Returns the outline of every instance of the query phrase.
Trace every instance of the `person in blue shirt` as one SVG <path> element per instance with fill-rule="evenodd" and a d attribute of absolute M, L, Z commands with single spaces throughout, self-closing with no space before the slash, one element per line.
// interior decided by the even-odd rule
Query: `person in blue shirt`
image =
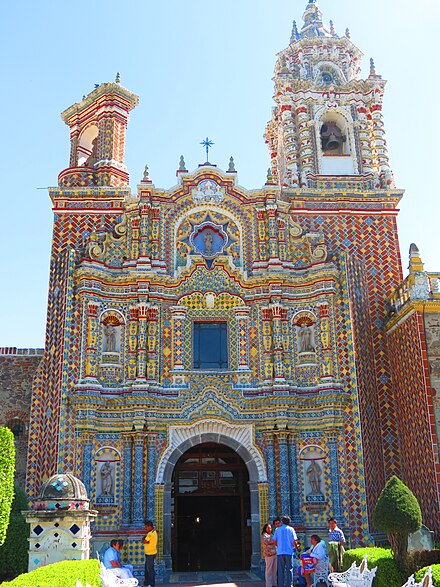
<path fill-rule="evenodd" d="M 123 540 L 118 540 L 114 539 L 110 541 L 110 546 L 105 552 L 103 558 L 103 563 L 106 569 L 110 570 L 118 577 L 122 579 L 133 578 L 133 565 L 122 564 L 121 561 L 120 551 L 123 545 Z"/>
<path fill-rule="evenodd" d="M 276 528 L 273 539 L 273 541 L 277 548 L 277 587 L 293 587 L 293 555 L 294 551 L 298 546 L 296 533 L 294 529 L 290 524 L 291 521 L 289 516 L 282 516 L 282 525 Z"/>

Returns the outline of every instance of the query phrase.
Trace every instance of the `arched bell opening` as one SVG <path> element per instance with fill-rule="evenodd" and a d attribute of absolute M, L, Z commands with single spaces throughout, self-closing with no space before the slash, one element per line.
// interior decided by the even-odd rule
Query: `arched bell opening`
<path fill-rule="evenodd" d="M 320 159 L 321 163 L 320 173 L 327 175 L 351 175 L 357 173 L 353 162 L 351 141 L 350 130 L 346 120 L 342 115 L 336 112 L 328 112 L 320 119 L 319 130 L 319 144 L 321 155 Z"/>

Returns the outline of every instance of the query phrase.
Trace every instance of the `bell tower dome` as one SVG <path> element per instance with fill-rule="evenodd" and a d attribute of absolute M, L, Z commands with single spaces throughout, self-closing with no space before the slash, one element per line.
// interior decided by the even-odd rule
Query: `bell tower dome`
<path fill-rule="evenodd" d="M 375 72 L 374 63 L 370 61 L 370 75 L 365 79 L 360 78 L 361 51 L 351 42 L 348 28 L 342 37 L 337 34 L 331 21 L 328 27 L 323 23 L 322 14 L 315 0 L 309 0 L 303 16 L 304 24 L 299 32 L 294 22 L 289 46 L 278 54 L 275 69 L 275 106 L 265 134 L 272 162 L 272 174 L 281 187 L 294 188 L 310 187 L 310 181 L 320 176 L 332 177 L 353 176 L 354 180 L 364 182 L 368 188 L 389 189 L 394 186 L 388 156 L 382 113 L 382 104 L 385 81 Z"/>
<path fill-rule="evenodd" d="M 121 86 L 118 73 L 115 83 L 104 83 L 99 85 L 80 102 L 73 105 L 62 113 L 62 120 L 70 127 L 70 134 L 71 146 L 69 167 L 61 172 L 58 179 L 60 187 L 109 186 L 128 186 L 129 176 L 124 162 L 125 136 L 130 112 L 138 103 L 138 97 Z"/>

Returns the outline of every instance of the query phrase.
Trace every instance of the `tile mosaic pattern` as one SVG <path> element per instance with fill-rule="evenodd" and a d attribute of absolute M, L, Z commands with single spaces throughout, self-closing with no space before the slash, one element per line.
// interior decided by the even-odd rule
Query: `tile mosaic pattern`
<path fill-rule="evenodd" d="M 403 456 L 401 466 L 401 478 L 415 494 L 421 507 L 423 520 L 430 520 L 430 529 L 436 532 L 440 532 L 440 503 L 436 488 L 438 484 L 439 458 L 432 426 L 434 421 L 432 399 L 429 389 L 429 377 L 427 371 L 427 359 L 424 335 L 423 315 L 420 311 L 415 311 L 400 321 L 387 336 L 390 351 L 393 379 L 395 383 L 396 412 L 399 435 Z"/>

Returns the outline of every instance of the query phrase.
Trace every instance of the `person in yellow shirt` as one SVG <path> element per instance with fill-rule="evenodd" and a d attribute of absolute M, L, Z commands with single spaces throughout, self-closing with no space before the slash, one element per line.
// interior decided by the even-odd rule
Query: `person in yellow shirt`
<path fill-rule="evenodd" d="M 154 563 L 157 552 L 157 543 L 158 537 L 152 521 L 148 520 L 145 524 L 146 535 L 142 541 L 144 545 L 145 559 L 145 570 L 144 587 L 155 587 L 155 582 Z"/>

